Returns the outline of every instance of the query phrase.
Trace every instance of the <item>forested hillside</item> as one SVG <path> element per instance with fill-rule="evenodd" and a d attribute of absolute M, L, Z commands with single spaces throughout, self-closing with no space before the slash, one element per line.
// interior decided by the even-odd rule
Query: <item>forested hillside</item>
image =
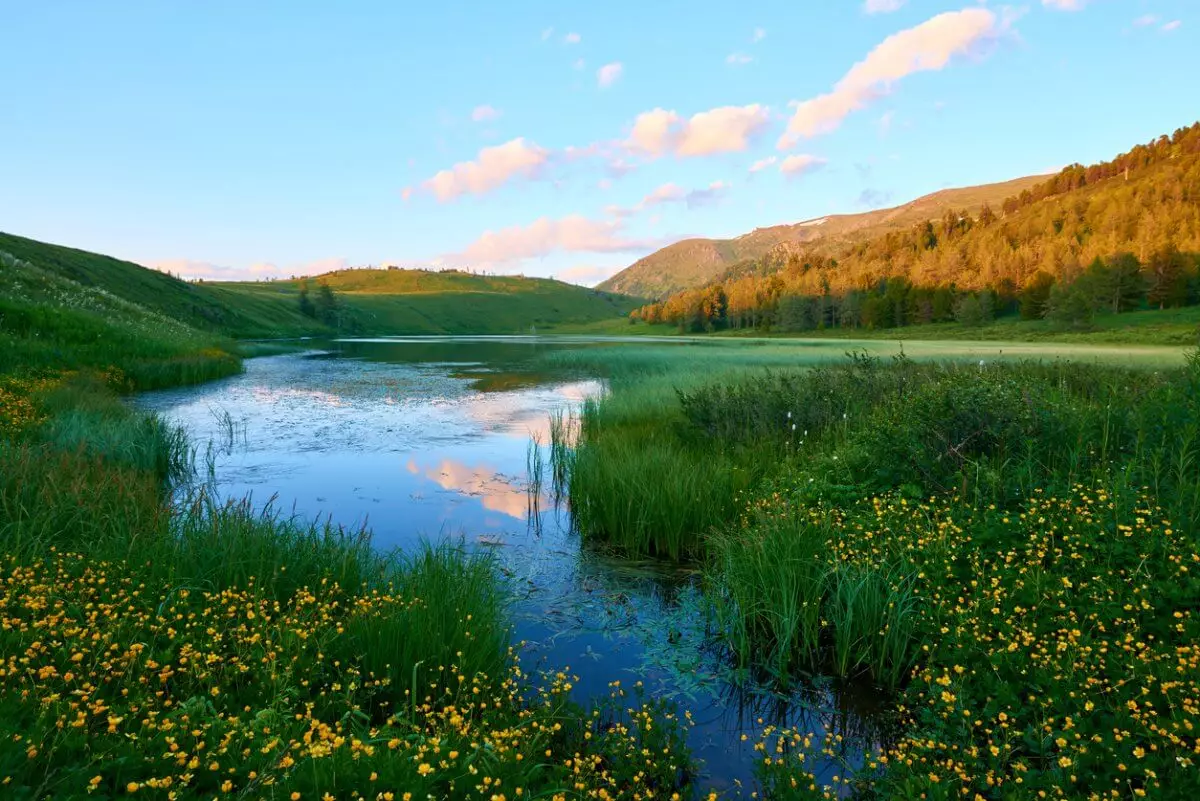
<path fill-rule="evenodd" d="M 939 217 L 847 247 L 835 255 L 777 247 L 761 259 L 741 261 L 704 288 L 686 291 L 635 311 L 635 319 L 676 324 L 691 331 L 750 327 L 789 331 L 837 327 L 881 328 L 955 320 L 970 325 L 983 325 L 999 314 L 1018 313 L 1027 319 L 1048 318 L 1065 326 L 1087 327 L 1095 315 L 1141 308 L 1165 308 L 1200 303 L 1200 126 L 1200 122 L 1088 168 L 1077 164 L 1003 201 L 997 208 L 985 203 L 977 212 L 950 209 Z"/>
<path fill-rule="evenodd" d="M 941 190 L 895 207 L 854 214 L 833 215 L 792 224 L 760 228 L 732 239 L 693 238 L 674 243 L 643 258 L 597 287 L 604 290 L 640 297 L 660 299 L 680 291 L 701 287 L 719 278 L 723 271 L 740 262 L 802 251 L 832 255 L 851 243 L 866 241 L 886 232 L 904 230 L 916 223 L 938 216 L 947 208 L 963 209 L 974 215 L 988 203 L 997 204 L 1036 185 L 1044 177 L 1035 175 L 994 184 Z"/>

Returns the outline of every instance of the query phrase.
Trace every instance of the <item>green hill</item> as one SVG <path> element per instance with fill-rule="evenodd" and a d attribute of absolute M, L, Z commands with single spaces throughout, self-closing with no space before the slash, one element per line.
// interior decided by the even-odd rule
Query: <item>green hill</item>
<path fill-rule="evenodd" d="M 584 324 L 626 315 L 638 304 L 632 299 L 552 280 L 511 276 L 480 276 L 457 271 L 393 270 L 342 270 L 302 281 L 192 283 L 133 263 L 89 252 L 0 233 L 0 252 L 81 287 L 96 289 L 195 329 L 236 338 L 258 338 L 345 333 L 380 335 L 417 334 L 491 334 L 520 333 L 562 325 Z M 324 281 L 335 291 L 339 308 L 335 323 L 328 325 L 301 312 L 300 295 L 302 284 L 314 288 Z"/>
<path fill-rule="evenodd" d="M 335 292 L 341 310 L 338 327 L 344 332 L 389 335 L 416 334 L 505 334 L 620 318 L 637 306 L 636 300 L 549 279 L 508 276 L 484 276 L 455 271 L 353 269 L 337 271 L 306 280 L 246 283 L 232 282 L 205 284 L 203 289 L 230 306 L 299 309 L 299 297 L 302 285 L 314 289 L 324 282 Z"/>
<path fill-rule="evenodd" d="M 850 244 L 871 239 L 887 232 L 907 229 L 915 224 L 938 218 L 948 209 L 963 209 L 974 215 L 986 204 L 997 206 L 1009 197 L 1018 195 L 1044 180 L 1045 176 L 1031 176 L 994 184 L 943 190 L 921 197 L 900 206 L 857 214 L 834 215 L 798 223 L 764 228 L 728 240 L 697 238 L 676 242 L 645 257 L 599 285 L 600 289 L 637 296 L 661 298 L 682 290 L 699 287 L 717 279 L 724 271 L 740 262 L 758 259 L 771 255 L 779 259 L 800 251 L 831 254 Z"/>
<path fill-rule="evenodd" d="M 704 287 L 685 290 L 637 311 L 634 316 L 651 323 L 668 322 L 693 331 L 727 328 L 795 332 L 838 328 L 879 329 L 952 322 L 977 329 L 1006 313 L 1079 333 L 1104 326 L 1100 318 L 1141 309 L 1160 310 L 1200 304 L 1200 126 L 1199 122 L 1090 167 L 1074 164 L 993 206 L 947 209 L 939 219 L 926 219 L 833 249 L 815 245 L 792 251 L 775 250 L 726 269 Z M 1194 342 L 1186 330 L 1172 334 Z"/>

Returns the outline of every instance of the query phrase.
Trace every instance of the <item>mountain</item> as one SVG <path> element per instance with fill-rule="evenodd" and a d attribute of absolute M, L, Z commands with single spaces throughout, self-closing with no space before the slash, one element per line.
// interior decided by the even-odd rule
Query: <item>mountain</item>
<path fill-rule="evenodd" d="M 684 290 L 635 312 L 636 319 L 677 324 L 683 329 L 750 328 L 790 331 L 836 328 L 885 328 L 953 321 L 976 327 L 1005 312 L 1085 330 L 1099 316 L 1150 308 L 1159 309 L 1200 304 L 1200 122 L 1092 166 L 1072 165 L 976 212 L 951 205 L 937 218 L 927 217 L 931 204 L 913 213 L 898 213 L 889 222 L 804 244 L 780 243 L 759 258 L 739 261 L 702 287 Z"/>
<path fill-rule="evenodd" d="M 626 316 L 638 303 L 633 299 L 554 280 L 513 276 L 481 276 L 463 272 L 385 269 L 341 270 L 304 280 L 260 282 L 190 282 L 129 262 L 90 252 L 0 233 L 0 252 L 83 289 L 97 290 L 197 330 L 238 338 L 257 338 L 348 333 L 379 335 L 527 333 L 531 329 L 586 323 Z M 303 286 L 314 296 L 323 283 L 334 291 L 338 314 L 323 316 L 303 313 L 300 300 Z"/>
<path fill-rule="evenodd" d="M 761 228 L 732 239 L 688 239 L 670 245 L 645 257 L 599 285 L 598 289 L 635 296 L 661 298 L 682 290 L 702 286 L 718 278 L 725 270 L 741 261 L 758 259 L 777 249 L 795 250 L 801 247 L 814 252 L 831 253 L 851 243 L 866 240 L 888 231 L 906 229 L 917 223 L 938 218 L 949 208 L 976 214 L 986 203 L 997 207 L 1008 197 L 1015 196 L 1044 180 L 1046 176 L 1031 176 L 998 183 L 937 191 L 896 207 L 855 214 L 834 215 L 793 224 Z"/>

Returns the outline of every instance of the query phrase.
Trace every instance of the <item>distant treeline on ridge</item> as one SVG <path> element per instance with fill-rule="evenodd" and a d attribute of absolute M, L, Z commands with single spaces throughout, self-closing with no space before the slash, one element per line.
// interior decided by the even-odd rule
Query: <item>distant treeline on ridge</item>
<path fill-rule="evenodd" d="M 823 328 L 883 328 L 951 321 L 980 326 L 1000 314 L 1018 314 L 1027 319 L 1047 318 L 1067 326 L 1088 327 L 1095 315 L 1147 307 L 1166 308 L 1200 303 L 1200 122 L 1097 165 L 1070 165 L 1045 181 L 1005 201 L 998 212 L 985 204 L 976 216 L 949 209 L 940 218 L 848 247 L 836 256 L 824 256 L 783 244 L 762 258 L 737 263 L 706 287 L 684 291 L 632 311 L 632 321 L 669 323 L 691 331 L 748 328 L 793 332 Z"/>

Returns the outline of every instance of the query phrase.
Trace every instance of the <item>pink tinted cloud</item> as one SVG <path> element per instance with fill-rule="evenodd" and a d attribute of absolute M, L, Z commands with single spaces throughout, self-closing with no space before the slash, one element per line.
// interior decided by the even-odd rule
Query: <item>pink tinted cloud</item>
<path fill-rule="evenodd" d="M 637 116 L 626 144 L 627 148 L 651 157 L 659 157 L 670 153 L 678 157 L 693 157 L 745 150 L 754 138 L 762 132 L 770 122 L 769 109 L 758 104 L 742 106 L 726 106 L 698 113 L 686 120 L 674 111 L 657 108 Z"/>
<path fill-rule="evenodd" d="M 606 88 L 613 85 L 621 76 L 623 72 L 623 65 L 619 62 L 614 62 L 602 66 L 597 72 L 597 79 L 598 85 L 602 88 Z"/>
<path fill-rule="evenodd" d="M 991 11 L 981 8 L 970 8 L 960 11 L 940 14 L 918 25 L 889 36 L 846 73 L 830 92 L 796 104 L 786 132 L 777 144 L 781 150 L 790 147 L 801 138 L 809 138 L 835 130 L 848 115 L 890 91 L 894 84 L 909 75 L 920 72 L 942 70 L 954 57 L 970 54 L 999 35 L 1003 26 Z"/>
<path fill-rule="evenodd" d="M 653 246 L 651 242 L 629 238 L 625 235 L 623 223 L 619 219 L 595 220 L 577 214 L 557 219 L 543 217 L 527 225 L 486 231 L 460 253 L 447 256 L 447 261 L 474 263 L 501 263 L 546 256 L 555 252 L 576 252 L 609 253 L 634 251 Z"/>
<path fill-rule="evenodd" d="M 440 202 L 447 202 L 466 194 L 485 194 L 516 178 L 532 179 L 537 177 L 550 158 L 549 151 L 523 138 L 516 138 L 500 145 L 484 148 L 480 150 L 475 160 L 461 162 L 448 169 L 442 170 L 423 183 L 422 187 L 432 193 Z"/>
<path fill-rule="evenodd" d="M 790 178 L 794 178 L 819 169 L 828 162 L 824 159 L 810 154 L 796 154 L 787 157 L 780 163 L 779 171 Z"/>
<path fill-rule="evenodd" d="M 562 270 L 554 274 L 555 279 L 566 282 L 590 287 L 608 278 L 623 269 L 622 265 L 605 266 L 585 265 L 577 265 Z"/>
<path fill-rule="evenodd" d="M 501 116 L 501 112 L 488 104 L 484 104 L 478 106 L 473 109 L 471 116 L 472 121 L 479 122 L 493 121 L 497 119 Z"/>

